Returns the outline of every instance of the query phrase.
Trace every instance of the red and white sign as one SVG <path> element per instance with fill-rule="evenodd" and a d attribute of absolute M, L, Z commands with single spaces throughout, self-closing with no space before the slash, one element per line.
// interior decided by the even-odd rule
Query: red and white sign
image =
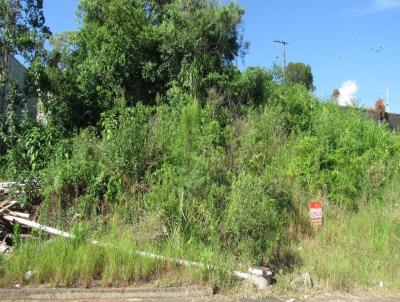
<path fill-rule="evenodd" d="M 311 224 L 314 226 L 322 226 L 323 222 L 323 217 L 322 202 L 320 201 L 311 201 L 310 204 L 310 216 Z"/>

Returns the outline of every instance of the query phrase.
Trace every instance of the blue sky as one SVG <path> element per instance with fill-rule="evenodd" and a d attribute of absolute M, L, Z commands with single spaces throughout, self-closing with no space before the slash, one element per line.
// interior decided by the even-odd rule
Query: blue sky
<path fill-rule="evenodd" d="M 261 66 L 269 68 L 274 61 L 282 63 L 282 47 L 272 42 L 275 38 L 288 41 L 287 62 L 303 62 L 312 66 L 317 95 L 328 98 L 334 88 L 341 88 L 343 104 L 352 97 L 356 97 L 361 105 L 372 106 L 378 97 L 386 98 L 386 87 L 389 87 L 390 112 L 400 112 L 400 40 L 398 32 L 400 25 L 400 0 L 237 0 L 246 12 L 242 28 L 245 40 L 250 42 L 249 52 L 243 62 L 238 61 L 238 65 L 242 68 L 249 66 Z M 78 0 L 44 0 L 46 21 L 54 33 L 78 28 L 77 19 L 75 15 Z"/>

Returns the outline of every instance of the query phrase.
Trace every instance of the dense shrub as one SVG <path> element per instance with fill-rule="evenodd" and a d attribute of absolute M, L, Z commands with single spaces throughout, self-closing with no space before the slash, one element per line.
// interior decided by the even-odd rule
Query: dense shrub
<path fill-rule="evenodd" d="M 281 241 L 283 240 L 286 234 L 287 222 L 288 217 L 286 211 L 291 208 L 290 201 L 284 192 L 280 191 L 265 177 L 259 177 L 244 174 L 239 176 L 233 183 L 229 206 L 226 219 L 229 242 L 229 247 L 236 248 L 239 255 L 246 256 L 254 262 L 255 260 L 259 264 L 268 262 L 273 254 L 279 250 Z"/>
<path fill-rule="evenodd" d="M 104 180 L 103 182 L 104 175 L 102 166 L 98 159 L 99 157 L 98 138 L 96 138 L 94 129 L 90 129 L 83 130 L 79 135 L 69 142 L 65 142 L 58 150 L 59 152 L 49 164 L 47 168 L 41 171 L 42 184 L 46 205 L 46 209 L 59 218 L 63 216 L 63 220 L 68 221 L 68 217 L 64 217 L 63 212 L 66 208 L 71 206 L 76 202 L 78 202 L 80 197 L 85 196 L 82 202 L 98 203 L 101 196 L 104 190 Z"/>
<path fill-rule="evenodd" d="M 311 128 L 312 121 L 316 114 L 316 110 L 319 106 L 318 101 L 314 95 L 308 92 L 306 88 L 302 85 L 296 84 L 298 85 L 284 86 L 276 86 L 270 99 L 269 106 L 275 108 L 280 111 L 282 119 L 285 121 L 288 132 L 294 131 L 295 132 L 307 131 Z"/>
<path fill-rule="evenodd" d="M 29 270 L 35 271 L 33 279 L 40 283 L 63 280 L 70 286 L 79 280 L 87 283 L 100 276 L 109 286 L 121 279 L 127 282 L 148 279 L 159 267 L 152 261 L 138 261 L 132 250 L 140 244 L 173 257 L 190 257 L 208 263 L 223 258 L 246 268 L 250 265 L 266 265 L 279 258 L 283 264 L 286 248 L 310 229 L 307 201 L 316 196 L 323 198 L 331 215 L 337 209 L 347 214 L 367 204 L 392 202 L 399 192 L 390 190 L 398 184 L 400 143 L 398 135 L 389 131 L 384 124 L 377 124 L 359 108 L 343 108 L 320 100 L 314 95 L 310 68 L 301 80 L 297 69 L 288 81 L 277 64 L 272 71 L 256 66 L 241 72 L 233 63 L 247 48 L 238 30 L 244 11 L 234 3 L 222 4 L 215 0 L 180 1 L 102 0 L 81 0 L 79 16 L 82 25 L 77 31 L 55 37 L 52 51 L 45 55 L 44 48 L 25 45 L 36 61 L 28 71 L 32 78 L 27 83 L 33 93 L 40 92 L 48 124 L 42 126 L 23 118 L 25 97 L 14 84 L 10 86 L 8 108 L 0 126 L 0 137 L 8 147 L 7 155 L 0 157 L 0 175 L 5 178 L 21 178 L 28 181 L 26 189 L 40 183 L 42 187 L 40 219 L 49 219 L 48 223 L 76 233 L 75 240 L 69 243 L 55 241 L 46 247 L 32 242 L 19 250 L 12 262 L 7 262 L 0 256 L 0 275 L 15 280 Z M 110 233 L 114 224 L 124 225 L 124 234 L 119 227 L 109 245 L 118 247 L 112 251 L 105 245 L 99 249 L 85 243 L 85 239 Z M 19 246 L 21 234 L 16 226 L 14 236 Z M 26 203 L 38 199 L 27 194 Z M 27 8 L 25 14 L 41 17 Z M 87 219 L 89 228 L 80 228 Z"/>
<path fill-rule="evenodd" d="M 303 185 L 307 187 L 309 191 L 315 194 L 320 193 L 326 194 L 334 201 L 357 209 L 358 201 L 367 201 L 378 195 L 384 183 L 396 173 L 398 157 L 400 153 L 400 143 L 397 135 L 390 133 L 385 126 L 377 126 L 373 120 L 366 118 L 360 109 L 344 109 L 332 104 L 324 104 L 313 117 L 311 132 L 298 137 L 290 144 L 291 152 L 291 160 L 289 166 L 289 173 L 293 176 L 298 177 Z"/>
<path fill-rule="evenodd" d="M 10 176 L 15 177 L 22 171 L 33 171 L 40 170 L 47 166 L 49 158 L 53 156 L 57 142 L 60 138 L 60 136 L 55 129 L 49 126 L 45 127 L 41 125 L 36 125 L 32 123 L 25 124 L 22 132 L 8 149 L 7 153 L 5 157 L 8 168 L 8 172 Z"/>
<path fill-rule="evenodd" d="M 136 205 L 129 214 L 133 222 L 157 217 L 164 229 L 160 244 L 170 235 L 177 234 L 186 240 L 196 240 L 223 250 L 231 250 L 235 255 L 261 264 L 266 262 L 286 244 L 290 227 L 297 224 L 296 229 L 307 220 L 300 218 L 306 195 L 322 195 L 337 203 L 356 209 L 362 202 L 377 198 L 385 181 L 395 174 L 399 144 L 397 138 L 386 129 L 365 118 L 358 110 L 344 110 L 332 104 L 319 104 L 302 86 L 292 86 L 288 88 L 276 87 L 268 101 L 257 107 L 243 107 L 239 116 L 231 117 L 224 107 L 210 99 L 202 107 L 191 95 L 176 87 L 169 92 L 170 104 L 147 107 L 140 104 L 130 108 L 120 106 L 103 114 L 100 137 L 96 129 L 87 129 L 70 141 L 61 143 L 54 148 L 53 159 L 43 173 L 45 196 L 53 212 L 64 209 L 86 215 L 104 211 L 112 204 L 125 200 Z"/>

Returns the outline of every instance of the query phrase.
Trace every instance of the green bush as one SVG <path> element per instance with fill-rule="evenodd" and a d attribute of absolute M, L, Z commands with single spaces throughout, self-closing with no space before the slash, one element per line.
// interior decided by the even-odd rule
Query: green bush
<path fill-rule="evenodd" d="M 284 239 L 287 223 L 286 210 L 289 210 L 290 202 L 282 192 L 275 192 L 274 186 L 263 178 L 249 175 L 239 175 L 232 185 L 232 190 L 230 198 L 230 202 L 226 218 L 227 229 L 230 246 L 237 249 L 238 254 L 246 257 L 251 260 L 255 261 L 259 264 L 267 263 L 275 253 L 279 250 L 281 241 Z"/>
<path fill-rule="evenodd" d="M 307 134 L 295 137 L 290 145 L 291 153 L 291 158 L 288 169 L 290 176 L 297 177 L 304 186 L 313 194 L 325 193 L 334 201 L 354 208 L 358 207 L 360 201 L 368 201 L 378 196 L 384 183 L 393 176 L 396 171 L 398 157 L 400 150 L 400 143 L 396 135 L 389 132 L 386 127 L 376 125 L 373 120 L 366 118 L 360 109 L 344 109 L 331 104 L 324 104 L 314 116 L 311 131 Z"/>
<path fill-rule="evenodd" d="M 317 98 L 306 89 L 303 85 L 298 84 L 287 86 L 277 85 L 273 91 L 272 95 L 268 104 L 271 107 L 279 111 L 284 122 L 288 133 L 292 132 L 292 131 L 297 133 L 310 130 L 316 110 L 320 107 Z"/>
<path fill-rule="evenodd" d="M 216 92 L 210 92 L 207 99 L 198 102 L 192 90 L 173 85 L 165 99 L 169 103 L 158 103 L 155 107 L 139 104 L 131 108 L 121 104 L 104 113 L 99 128 L 87 128 L 70 139 L 60 140 L 47 149 L 49 161 L 38 159 L 47 213 L 65 228 L 69 227 L 77 217 L 99 219 L 107 224 L 108 216 L 115 211 L 121 213 L 123 223 L 142 225 L 149 221 L 153 226 L 148 231 L 153 244 L 161 249 L 171 243 L 172 238 L 179 238 L 184 247 L 196 245 L 206 247 L 203 252 L 225 253 L 247 263 L 263 265 L 282 256 L 289 242 L 297 239 L 309 229 L 307 202 L 311 196 L 321 195 L 329 202 L 355 209 L 372 200 L 383 200 L 382 193 L 384 183 L 391 180 L 399 166 L 398 158 L 400 146 L 397 136 L 366 118 L 361 109 L 343 109 L 332 104 L 317 102 L 316 98 L 300 85 L 280 86 L 272 82 L 268 73 L 259 69 L 250 69 L 236 84 L 244 85 L 241 97 L 249 100 L 227 107 L 220 97 L 235 96 L 235 85 L 226 87 L 231 92 L 220 95 Z M 40 150 L 38 130 L 32 130 L 33 150 Z M 114 273 L 110 270 L 110 283 Z M 96 214 L 106 215 L 104 219 Z"/>
<path fill-rule="evenodd" d="M 35 172 L 35 171 L 40 170 L 46 167 L 48 163 L 48 159 L 52 157 L 58 140 L 60 139 L 60 134 L 55 129 L 50 126 L 34 125 L 29 123 L 24 126 L 24 132 L 16 139 L 14 143 L 9 146 L 6 157 L 9 176 L 14 177 L 23 171 Z"/>
<path fill-rule="evenodd" d="M 233 159 L 235 165 L 233 168 L 237 174 L 244 172 L 251 172 L 257 175 L 263 174 L 267 165 L 269 165 L 273 158 L 281 152 L 282 147 L 284 147 L 287 140 L 285 132 L 284 122 L 279 112 L 269 107 L 265 107 L 258 110 L 249 110 L 244 118 L 236 120 L 231 133 L 230 142 L 231 147 L 234 151 Z"/>

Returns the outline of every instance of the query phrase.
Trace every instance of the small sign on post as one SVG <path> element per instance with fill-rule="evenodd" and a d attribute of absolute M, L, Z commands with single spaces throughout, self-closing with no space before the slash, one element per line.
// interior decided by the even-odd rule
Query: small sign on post
<path fill-rule="evenodd" d="M 323 223 L 323 217 L 322 202 L 320 201 L 311 201 L 309 207 L 310 205 L 310 218 L 311 224 L 315 227 L 322 227 Z"/>

